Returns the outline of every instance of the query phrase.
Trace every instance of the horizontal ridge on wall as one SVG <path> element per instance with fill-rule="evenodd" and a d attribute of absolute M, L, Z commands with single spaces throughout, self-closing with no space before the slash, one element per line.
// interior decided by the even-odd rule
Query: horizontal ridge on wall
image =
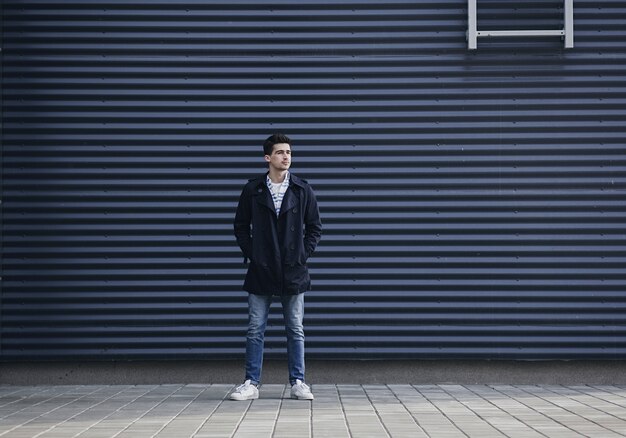
<path fill-rule="evenodd" d="M 322 241 L 309 263 L 314 288 L 306 294 L 305 326 L 308 358 L 468 358 L 557 359 L 626 357 L 626 32 L 626 5 L 619 1 L 575 1 L 575 48 L 566 51 L 555 37 L 481 39 L 475 52 L 466 50 L 467 2 L 463 0 L 325 1 L 83 1 L 5 0 L 2 7 L 2 232 L 2 291 L 0 297 L 0 360 L 71 359 L 240 358 L 244 355 L 247 314 L 246 293 L 241 290 L 245 268 L 231 228 L 236 204 L 245 181 L 266 171 L 260 144 L 272 132 L 283 131 L 293 138 L 293 172 L 309 180 L 318 197 L 324 227 Z M 562 1 L 479 1 L 479 29 L 537 29 L 562 27 Z M 285 336 L 279 304 L 272 308 L 266 339 L 268 357 L 285 357 Z"/>

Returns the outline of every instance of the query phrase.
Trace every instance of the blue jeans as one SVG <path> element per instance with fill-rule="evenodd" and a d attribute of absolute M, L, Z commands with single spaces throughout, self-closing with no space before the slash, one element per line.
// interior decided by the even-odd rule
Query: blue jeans
<path fill-rule="evenodd" d="M 246 348 L 246 379 L 257 385 L 260 384 L 263 359 L 264 338 L 272 296 L 255 295 L 250 293 L 248 298 L 249 314 Z M 305 366 L 304 361 L 304 331 L 303 326 L 304 304 L 304 294 L 281 296 L 281 301 L 287 336 L 287 345 L 289 378 L 290 384 L 294 384 L 297 379 L 304 381 Z"/>

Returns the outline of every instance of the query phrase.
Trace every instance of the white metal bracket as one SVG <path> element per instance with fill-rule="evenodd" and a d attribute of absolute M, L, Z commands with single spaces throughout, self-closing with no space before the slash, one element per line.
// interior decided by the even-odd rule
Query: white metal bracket
<path fill-rule="evenodd" d="M 563 37 L 565 48 L 574 48 L 573 4 L 573 0 L 564 0 L 564 28 L 555 30 L 517 30 L 495 31 L 479 31 L 477 28 L 477 0 L 468 0 L 468 29 L 467 33 L 468 49 L 471 50 L 477 49 L 477 39 L 480 37 L 519 37 L 528 36 L 559 36 Z"/>

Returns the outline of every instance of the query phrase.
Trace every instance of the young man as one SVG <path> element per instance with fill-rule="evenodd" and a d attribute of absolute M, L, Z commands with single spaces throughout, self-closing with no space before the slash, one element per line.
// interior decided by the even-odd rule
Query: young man
<path fill-rule="evenodd" d="M 246 347 L 246 380 L 229 396 L 233 400 L 248 400 L 258 398 L 263 358 L 264 337 L 272 296 L 277 295 L 280 299 L 286 327 L 289 376 L 292 398 L 310 400 L 314 398 L 305 380 L 303 315 L 304 311 L 304 292 L 310 289 L 311 282 L 306 263 L 320 240 L 322 228 L 316 198 L 312 189 L 306 181 L 289 172 L 291 161 L 291 140 L 283 134 L 274 134 L 267 139 L 263 145 L 265 161 L 269 164 L 269 171 L 261 176 L 251 179 L 245 186 L 240 197 L 234 223 L 235 236 L 246 260 L 250 261 L 243 288 L 248 292 L 248 306 L 249 314 Z"/>

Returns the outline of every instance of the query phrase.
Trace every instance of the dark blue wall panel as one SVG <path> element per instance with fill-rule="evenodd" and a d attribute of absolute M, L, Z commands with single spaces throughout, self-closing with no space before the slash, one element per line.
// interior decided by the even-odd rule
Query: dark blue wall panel
<path fill-rule="evenodd" d="M 231 230 L 237 198 L 246 179 L 265 170 L 260 144 L 271 132 L 284 131 L 294 139 L 294 172 L 310 180 L 317 192 L 325 228 L 322 241 L 310 264 L 314 288 L 305 298 L 308 357 L 385 358 L 626 358 L 626 3 L 621 1 L 575 1 L 575 49 L 564 50 L 560 38 L 479 40 L 478 51 L 466 50 L 466 4 L 463 0 L 331 1 L 82 1 L 6 0 L 3 7 L 2 147 L 2 271 L 0 359 L 226 358 L 243 356 L 246 319 L 246 295 L 240 290 L 245 270 Z M 562 1 L 481 1 L 479 17 L 480 29 L 560 28 Z M 267 339 L 269 356 L 284 354 L 285 343 L 278 306 L 273 311 Z"/>

